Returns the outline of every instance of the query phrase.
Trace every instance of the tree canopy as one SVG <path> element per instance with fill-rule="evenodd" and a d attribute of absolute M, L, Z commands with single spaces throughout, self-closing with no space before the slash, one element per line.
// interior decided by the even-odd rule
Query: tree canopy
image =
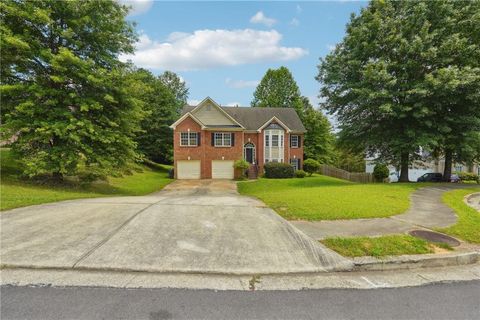
<path fill-rule="evenodd" d="M 314 108 L 307 97 L 302 96 L 297 84 L 288 68 L 282 66 L 277 70 L 268 69 L 255 91 L 253 100 L 251 103 L 252 107 L 273 107 L 294 108 L 302 121 L 306 129 L 304 140 L 304 151 L 305 157 L 315 159 L 323 163 L 332 163 L 334 155 L 333 147 L 334 137 L 331 131 L 331 124 L 322 112 Z"/>
<path fill-rule="evenodd" d="M 185 83 L 176 73 L 169 71 L 164 71 L 159 77 L 159 79 L 163 84 L 166 87 L 174 94 L 175 99 L 177 103 L 177 113 L 180 113 L 182 108 L 187 104 L 188 94 L 189 96 L 189 90 Z"/>
<path fill-rule="evenodd" d="M 131 91 L 142 90 L 142 84 L 128 76 L 129 70 L 118 59 L 119 54 L 133 52 L 133 43 L 136 39 L 132 24 L 126 21 L 127 8 L 120 5 L 115 1 L 17 1 L 9 0 L 0 2 L 2 23 L 0 28 L 2 55 L 1 79 L 2 101 L 7 134 L 16 134 L 19 138 L 12 148 L 20 154 L 28 176 L 51 173 L 60 178 L 64 175 L 74 174 L 82 167 L 87 167 L 92 171 L 104 174 L 122 166 L 136 157 L 134 137 L 139 128 L 139 121 L 143 116 L 142 101 L 131 95 Z"/>
<path fill-rule="evenodd" d="M 290 71 L 285 67 L 283 66 L 278 69 L 268 69 L 266 73 L 255 90 L 253 99 L 251 103 L 251 107 L 280 107 L 293 108 L 300 110 L 302 104 L 300 100 L 301 95 L 299 88 Z"/>
<path fill-rule="evenodd" d="M 143 91 L 135 93 L 144 103 L 144 110 L 149 113 L 141 122 L 141 132 L 137 134 L 138 151 L 153 161 L 163 163 L 171 163 L 173 160 L 173 139 L 172 132 L 169 126 L 178 118 L 182 107 L 186 104 L 186 100 L 188 96 L 188 89 L 176 74 L 172 72 L 166 72 L 157 77 L 147 70 L 139 69 L 134 72 L 132 76 L 142 82 L 145 87 Z"/>
<path fill-rule="evenodd" d="M 334 148 L 335 142 L 335 137 L 332 132 L 332 127 L 327 117 L 319 110 L 314 108 L 306 97 L 302 97 L 303 108 L 300 117 L 307 131 L 304 137 L 304 154 L 306 158 L 315 159 L 324 164 L 332 164 L 335 159 L 335 152 Z"/>
<path fill-rule="evenodd" d="M 374 0 L 357 15 L 353 15 L 347 26 L 346 35 L 333 51 L 320 61 L 317 79 L 322 85 L 320 92 L 325 99 L 323 106 L 328 112 L 336 115 L 340 125 L 342 140 L 353 148 L 362 149 L 380 159 L 401 164 L 400 181 L 408 181 L 408 166 L 418 157 L 420 149 L 435 146 L 447 147 L 448 141 L 455 141 L 468 132 L 478 130 L 478 118 L 480 114 L 478 104 L 478 77 L 479 2 L 475 1 L 380 1 Z M 448 91 L 449 99 L 442 98 Z"/>

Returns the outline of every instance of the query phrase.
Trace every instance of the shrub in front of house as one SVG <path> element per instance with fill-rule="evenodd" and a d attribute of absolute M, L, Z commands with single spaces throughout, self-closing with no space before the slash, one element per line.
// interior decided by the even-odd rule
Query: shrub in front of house
<path fill-rule="evenodd" d="M 265 175 L 266 178 L 293 178 L 294 176 L 294 168 L 292 165 L 285 163 L 269 162 L 264 165 Z"/>
<path fill-rule="evenodd" d="M 479 175 L 475 174 L 476 173 L 462 172 L 457 172 L 456 174 L 458 175 L 462 182 L 463 181 L 474 181 L 478 183 L 480 183 L 480 180 Z"/>
<path fill-rule="evenodd" d="M 320 164 L 317 160 L 311 159 L 306 159 L 303 164 L 303 170 L 311 176 L 314 173 L 318 172 L 319 168 L 320 168 Z"/>
<path fill-rule="evenodd" d="M 305 178 L 305 177 L 307 173 L 303 170 L 296 170 L 295 172 L 295 176 L 298 178 Z"/>
<path fill-rule="evenodd" d="M 385 179 L 389 177 L 389 170 L 386 164 L 376 164 L 373 171 L 373 175 L 376 181 L 380 182 L 384 182 Z"/>
<path fill-rule="evenodd" d="M 246 178 L 247 173 L 247 169 L 249 169 L 250 165 L 246 160 L 242 159 L 235 161 L 233 167 L 241 173 L 240 177 L 238 177 L 238 180 L 242 180 Z"/>
<path fill-rule="evenodd" d="M 240 159 L 242 160 L 236 160 L 234 163 L 234 168 L 237 169 L 245 170 L 249 168 L 250 166 L 250 165 L 246 160 Z"/>

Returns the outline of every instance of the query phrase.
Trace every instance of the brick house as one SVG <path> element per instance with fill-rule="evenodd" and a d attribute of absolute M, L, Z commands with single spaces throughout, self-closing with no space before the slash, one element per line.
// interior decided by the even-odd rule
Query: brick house
<path fill-rule="evenodd" d="M 305 129 L 294 109 L 288 108 L 222 107 L 208 97 L 196 106 L 186 106 L 183 110 L 181 117 L 169 127 L 173 128 L 174 140 L 174 165 L 175 179 L 231 179 L 240 173 L 234 170 L 233 165 L 235 160 L 244 159 L 250 163 L 249 177 L 254 178 L 263 172 L 263 165 L 267 162 L 286 162 L 292 164 L 297 170 L 303 167 L 303 144 Z"/>

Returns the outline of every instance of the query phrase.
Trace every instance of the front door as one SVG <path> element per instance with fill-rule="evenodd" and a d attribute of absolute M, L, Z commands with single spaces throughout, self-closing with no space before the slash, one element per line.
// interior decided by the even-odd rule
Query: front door
<path fill-rule="evenodd" d="M 245 160 L 250 163 L 252 164 L 254 163 L 255 155 L 255 146 L 251 143 L 247 143 L 244 147 L 244 152 Z"/>
<path fill-rule="evenodd" d="M 246 151 L 246 161 L 250 163 L 253 163 L 253 149 L 251 148 L 247 148 Z"/>

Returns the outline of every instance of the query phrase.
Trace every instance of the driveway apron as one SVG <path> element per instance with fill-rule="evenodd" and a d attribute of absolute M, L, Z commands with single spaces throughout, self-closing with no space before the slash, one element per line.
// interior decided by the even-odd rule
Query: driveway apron
<path fill-rule="evenodd" d="M 141 197 L 124 197 L 75 200 L 11 210 L 0 215 L 1 227 L 1 264 L 5 267 L 74 268 L 98 270 L 127 270 L 131 271 L 251 274 L 316 272 L 351 269 L 352 263 L 302 233 L 258 200 L 238 195 L 233 181 L 198 180 L 194 181 L 176 181 L 157 194 Z"/>

